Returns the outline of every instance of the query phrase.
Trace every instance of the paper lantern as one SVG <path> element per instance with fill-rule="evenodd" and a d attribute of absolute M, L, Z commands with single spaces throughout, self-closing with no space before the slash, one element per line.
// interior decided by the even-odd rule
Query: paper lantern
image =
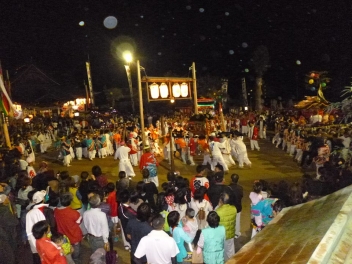
<path fill-rule="evenodd" d="M 311 75 L 310 75 L 313 79 L 315 77 L 315 73 L 311 73 Z"/>
<path fill-rule="evenodd" d="M 155 83 L 154 83 L 148 87 L 150 87 L 150 93 L 152 98 L 155 99 L 159 98 L 159 86 Z"/>
<path fill-rule="evenodd" d="M 326 83 L 323 82 L 321 85 L 322 87 L 326 87 Z"/>
<path fill-rule="evenodd" d="M 183 97 L 187 97 L 188 95 L 189 90 L 188 89 L 188 85 L 186 83 L 182 83 L 181 86 L 181 96 Z"/>
<path fill-rule="evenodd" d="M 161 98 L 167 98 L 169 95 L 169 91 L 168 87 L 165 83 L 161 83 L 160 87 L 159 85 L 160 94 Z"/>
<path fill-rule="evenodd" d="M 172 89 L 173 96 L 177 98 L 181 96 L 181 88 L 179 84 L 178 83 L 174 83 L 176 84 L 173 84 Z"/>
<path fill-rule="evenodd" d="M 314 82 L 314 80 L 313 79 L 309 79 L 308 83 L 311 84 L 315 83 Z"/>

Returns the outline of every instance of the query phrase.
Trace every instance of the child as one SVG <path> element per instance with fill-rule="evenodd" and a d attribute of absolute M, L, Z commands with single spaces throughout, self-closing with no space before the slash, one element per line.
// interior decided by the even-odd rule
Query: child
<path fill-rule="evenodd" d="M 193 241 L 195 237 L 198 230 L 198 224 L 196 219 L 195 218 L 195 210 L 191 208 L 188 208 L 184 217 L 182 218 L 183 230 L 190 236 Z M 195 249 L 190 242 L 187 245 L 187 250 L 188 254 L 187 259 L 188 260 L 192 258 L 192 251 L 193 253 Z"/>
<path fill-rule="evenodd" d="M 65 257 L 67 261 L 67 264 L 73 264 L 75 263 L 72 258 L 73 248 L 70 243 L 70 241 L 67 236 L 63 235 L 60 233 L 53 233 L 51 236 L 51 241 L 55 243 L 57 246 L 61 248 L 61 252 Z"/>
<path fill-rule="evenodd" d="M 125 171 L 120 171 L 118 177 L 119 177 L 119 181 L 116 182 L 116 189 L 119 194 L 121 191 L 129 188 L 129 178 L 128 180 L 127 175 Z"/>
<path fill-rule="evenodd" d="M 117 236 L 116 229 L 117 231 L 118 215 L 118 210 L 117 212 L 118 205 L 116 201 L 116 197 L 115 184 L 111 182 L 109 182 L 106 187 L 106 196 L 107 194 L 106 203 L 108 203 L 110 206 L 110 216 L 112 224 L 113 224 L 112 229 L 112 234 L 115 242 L 117 242 L 118 237 Z"/>

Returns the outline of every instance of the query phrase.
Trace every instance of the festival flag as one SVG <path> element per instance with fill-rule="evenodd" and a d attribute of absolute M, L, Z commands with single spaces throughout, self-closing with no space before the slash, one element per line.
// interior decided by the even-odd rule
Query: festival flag
<path fill-rule="evenodd" d="M 248 100 L 247 95 L 246 82 L 245 78 L 242 78 L 242 94 L 244 102 L 244 106 L 248 106 Z"/>
<path fill-rule="evenodd" d="M 2 67 L 0 62 L 0 89 L 1 97 L 0 106 L 0 110 L 3 111 L 4 115 L 7 116 L 8 116 L 11 108 L 13 109 L 13 117 L 17 119 L 21 118 L 22 114 L 22 111 L 16 109 L 11 100 L 8 94 L 8 92 L 5 86 L 3 75 Z"/>
<path fill-rule="evenodd" d="M 1 97 L 0 108 L 2 112 L 3 112 L 5 116 L 9 116 L 8 115 L 10 111 L 10 105 L 9 101 L 6 97 L 3 91 L 2 92 L 2 87 L 3 85 L 6 93 L 7 91 L 4 81 L 3 73 L 1 64 L 1 60 L 0 62 L 0 82 L 2 83 L 1 88 Z"/>
<path fill-rule="evenodd" d="M 88 80 L 89 93 L 90 92 L 91 105 L 94 106 L 94 97 L 93 90 L 92 79 L 91 74 L 90 63 L 88 60 L 86 63 L 87 76 Z"/>

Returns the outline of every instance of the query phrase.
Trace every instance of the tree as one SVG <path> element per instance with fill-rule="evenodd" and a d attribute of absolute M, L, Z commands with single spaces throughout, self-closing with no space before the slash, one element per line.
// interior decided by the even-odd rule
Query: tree
<path fill-rule="evenodd" d="M 265 46 L 261 45 L 256 48 L 253 54 L 253 67 L 256 75 L 255 86 L 255 110 L 259 111 L 262 110 L 262 92 L 263 78 L 264 74 L 269 66 L 270 59 L 268 50 Z"/>
<path fill-rule="evenodd" d="M 107 100 L 112 108 L 116 108 L 115 107 L 116 102 L 124 98 L 125 98 L 124 93 L 123 95 L 122 89 L 118 88 L 108 88 L 110 89 L 104 88 L 104 93 Z"/>

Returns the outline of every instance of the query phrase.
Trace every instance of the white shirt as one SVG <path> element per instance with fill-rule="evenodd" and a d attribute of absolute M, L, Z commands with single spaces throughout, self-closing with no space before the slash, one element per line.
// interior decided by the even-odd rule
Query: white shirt
<path fill-rule="evenodd" d="M 121 160 L 127 160 L 129 157 L 129 153 L 131 150 L 130 148 L 125 146 L 123 146 L 119 147 L 116 151 L 117 152 L 115 156 Z"/>
<path fill-rule="evenodd" d="M 247 149 L 245 143 L 243 142 L 243 138 L 242 136 L 238 136 L 236 140 L 232 139 L 231 142 L 231 148 L 235 153 L 239 154 L 246 153 Z"/>
<path fill-rule="evenodd" d="M 221 143 L 213 141 L 209 143 L 209 148 L 211 152 L 212 155 L 215 156 L 222 156 L 221 148 L 225 148 L 225 146 L 226 142 Z"/>
<path fill-rule="evenodd" d="M 171 264 L 171 258 L 175 257 L 180 252 L 176 244 L 175 240 L 162 230 L 152 230 L 149 234 L 141 239 L 136 250 L 135 254 L 134 254 L 136 258 L 140 258 L 146 255 L 147 261 L 150 264 Z"/>
<path fill-rule="evenodd" d="M 351 142 L 351 138 L 350 137 L 340 136 L 342 137 L 338 137 L 343 140 L 342 143 L 343 144 L 345 148 L 349 148 Z"/>
<path fill-rule="evenodd" d="M 37 204 L 39 205 L 35 205 L 34 208 L 29 211 L 26 215 L 26 232 L 27 236 L 30 246 L 32 253 L 37 253 L 36 246 L 36 240 L 33 235 L 32 232 L 32 227 L 38 222 L 46 219 L 44 215 L 39 208 L 44 206 L 48 207 L 48 204 Z"/>
<path fill-rule="evenodd" d="M 213 208 L 209 201 L 208 201 L 204 199 L 203 200 L 200 204 L 199 201 L 194 200 L 194 198 L 192 198 L 190 203 L 190 207 L 195 211 L 195 216 L 196 216 L 202 207 L 206 214 L 206 217 L 210 211 L 213 211 Z"/>
<path fill-rule="evenodd" d="M 19 162 L 20 170 L 23 170 L 21 171 L 26 170 L 27 170 L 27 166 L 29 165 L 27 162 L 27 161 L 20 159 Z"/>
<path fill-rule="evenodd" d="M 100 208 L 92 208 L 84 213 L 83 217 L 83 221 L 84 225 L 87 230 L 88 233 L 96 237 L 103 237 L 104 243 L 108 243 L 109 231 L 108 223 L 106 215 L 104 212 L 102 212 Z"/>

